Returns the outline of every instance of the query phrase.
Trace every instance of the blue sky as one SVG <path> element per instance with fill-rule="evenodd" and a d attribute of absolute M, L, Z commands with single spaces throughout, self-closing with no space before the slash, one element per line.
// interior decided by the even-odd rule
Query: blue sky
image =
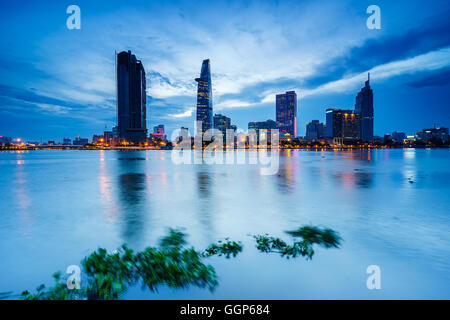
<path fill-rule="evenodd" d="M 450 2 L 444 1 L 222 1 L 92 1 L 2 1 L 0 5 L 0 28 L 2 35 L 0 55 L 0 135 L 20 137 L 30 140 L 58 140 L 79 135 L 90 138 L 115 124 L 114 51 L 130 50 L 142 61 L 147 72 L 148 115 L 147 126 L 165 124 L 168 132 L 181 126 L 192 128 L 195 119 L 196 87 L 195 78 L 199 76 L 202 60 L 210 58 L 212 71 L 214 111 L 231 117 L 233 123 L 245 130 L 248 122 L 275 118 L 275 94 L 295 89 L 298 96 L 298 126 L 300 135 L 304 135 L 306 122 L 315 119 L 325 121 L 325 109 L 331 107 L 353 109 L 356 94 L 363 85 L 369 71 L 374 92 L 375 134 L 380 135 L 397 130 L 412 134 L 426 127 L 450 125 L 450 21 Z M 81 30 L 67 30 L 66 25 L 66 7 L 76 3 L 81 9 Z M 370 30 L 366 27 L 367 7 L 376 3 L 381 9 L 381 30 Z"/>

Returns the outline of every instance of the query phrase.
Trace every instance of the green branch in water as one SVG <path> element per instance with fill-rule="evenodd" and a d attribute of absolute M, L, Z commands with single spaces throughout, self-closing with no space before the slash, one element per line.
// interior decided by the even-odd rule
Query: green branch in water
<path fill-rule="evenodd" d="M 215 243 L 208 246 L 203 253 L 203 256 L 208 257 L 215 255 L 221 256 L 224 255 L 227 259 L 231 256 L 235 257 L 236 255 L 242 251 L 243 247 L 240 241 L 238 242 L 234 241 L 230 241 L 227 237 L 226 240 L 223 244 L 219 239 L 218 243 Z"/>
<path fill-rule="evenodd" d="M 28 300 L 118 299 L 127 289 L 129 285 L 140 284 L 155 293 L 161 285 L 173 288 L 185 288 L 192 286 L 214 290 L 218 283 L 215 270 L 211 265 L 207 265 L 202 262 L 202 258 L 216 256 L 234 257 L 244 249 L 241 243 L 226 239 L 210 245 L 202 252 L 197 251 L 193 248 L 186 248 L 186 236 L 182 231 L 170 229 L 169 234 L 161 239 L 158 247 L 149 247 L 140 252 L 135 252 L 124 244 L 120 249 L 108 254 L 106 249 L 100 248 L 82 260 L 81 264 L 83 268 L 83 282 L 80 289 L 67 289 L 67 279 L 62 277 L 60 272 L 54 274 L 55 285 L 47 289 L 42 285 L 37 288 L 35 294 L 28 291 L 22 292 L 21 298 Z M 261 235 L 254 236 L 257 249 L 262 252 L 275 252 L 287 257 L 303 256 L 310 260 L 314 254 L 313 243 L 328 248 L 336 248 L 340 247 L 341 237 L 331 229 L 323 229 L 311 226 L 304 226 L 296 230 L 286 232 L 295 239 L 302 238 L 290 245 L 278 238 Z"/>
<path fill-rule="evenodd" d="M 267 234 L 263 235 L 255 235 L 253 236 L 256 242 L 256 247 L 259 251 L 267 253 L 272 252 L 278 253 L 288 258 L 292 257 L 303 256 L 310 260 L 314 254 L 313 244 L 317 244 L 325 248 L 338 248 L 341 244 L 342 239 L 334 230 L 327 228 L 322 229 L 314 226 L 303 226 L 298 229 L 293 231 L 287 231 L 285 232 L 295 238 L 301 238 L 302 240 L 293 242 L 295 243 L 289 245 L 283 240 L 279 238 L 271 237 Z"/>
<path fill-rule="evenodd" d="M 158 287 L 164 285 L 174 288 L 185 288 L 191 286 L 206 288 L 212 291 L 218 285 L 217 276 L 213 267 L 202 262 L 202 255 L 193 248 L 185 248 L 185 234 L 178 230 L 170 230 L 169 235 L 161 239 L 159 247 L 149 247 L 142 251 L 136 253 L 125 245 L 115 252 L 109 253 L 104 249 L 100 248 L 84 259 L 81 263 L 84 270 L 84 275 L 87 280 L 80 290 L 68 290 L 66 282 L 61 280 L 60 273 L 54 276 L 56 284 L 45 292 L 45 285 L 39 286 L 34 294 L 27 291 L 22 292 L 22 298 L 28 300 L 35 299 L 39 300 L 54 299 L 60 300 L 67 299 L 116 299 L 127 290 L 127 286 L 139 283 L 153 291 L 157 291 Z"/>

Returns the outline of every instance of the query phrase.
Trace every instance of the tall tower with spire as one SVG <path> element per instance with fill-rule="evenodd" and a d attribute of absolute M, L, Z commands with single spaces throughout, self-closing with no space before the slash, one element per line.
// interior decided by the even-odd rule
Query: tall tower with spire
<path fill-rule="evenodd" d="M 370 86 L 370 72 L 368 75 L 368 79 L 365 83 L 365 85 L 357 95 L 355 105 L 355 111 L 359 116 L 359 138 L 364 142 L 372 142 L 374 134 L 374 125 L 373 127 L 374 119 L 373 96 L 373 91 Z"/>
<path fill-rule="evenodd" d="M 213 112 L 212 91 L 211 74 L 210 59 L 205 59 L 207 60 L 203 60 L 200 77 L 194 80 L 198 83 L 197 102 L 196 120 L 202 122 L 202 127 L 197 129 L 197 134 L 204 134 L 207 130 L 212 128 Z"/>

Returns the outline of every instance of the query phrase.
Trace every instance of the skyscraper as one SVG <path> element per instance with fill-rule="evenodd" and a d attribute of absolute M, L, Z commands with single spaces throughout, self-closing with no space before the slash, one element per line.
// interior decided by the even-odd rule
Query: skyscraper
<path fill-rule="evenodd" d="M 248 123 L 248 127 L 249 131 L 251 129 L 255 130 L 258 142 L 260 139 L 260 130 L 267 130 L 267 136 L 270 141 L 271 130 L 277 128 L 276 126 L 276 122 L 272 120 L 268 119 L 267 121 L 256 121 L 250 122 Z"/>
<path fill-rule="evenodd" d="M 289 91 L 284 94 L 280 94 L 276 95 L 276 121 L 277 127 L 281 134 L 289 133 L 291 136 L 296 137 L 297 135 L 297 96 L 295 91 Z"/>
<path fill-rule="evenodd" d="M 330 138 L 359 139 L 359 115 L 352 110 L 330 109 L 326 109 L 326 136 Z"/>
<path fill-rule="evenodd" d="M 164 125 L 160 124 L 161 125 L 154 126 L 154 133 L 163 134 L 165 134 L 165 130 Z"/>
<path fill-rule="evenodd" d="M 364 142 L 369 142 L 373 141 L 373 130 L 374 132 L 373 124 L 374 120 L 373 97 L 373 91 L 370 86 L 370 72 L 368 75 L 368 79 L 365 83 L 365 87 L 361 89 L 356 98 L 355 108 L 355 112 L 359 115 L 359 138 Z"/>
<path fill-rule="evenodd" d="M 222 133 L 224 137 L 227 129 L 231 129 L 231 119 L 221 114 L 215 114 L 213 118 L 213 124 L 214 128 L 220 130 Z"/>
<path fill-rule="evenodd" d="M 198 82 L 197 103 L 196 121 L 202 121 L 202 128 L 197 128 L 197 133 L 202 134 L 206 132 L 207 130 L 212 128 L 213 121 L 212 116 L 213 112 L 212 93 L 211 73 L 210 66 L 210 59 L 205 59 L 207 60 L 203 60 L 200 77 L 194 80 Z"/>
<path fill-rule="evenodd" d="M 131 54 L 131 51 L 122 51 L 117 56 L 117 115 L 118 135 L 120 140 L 136 143 L 145 142 L 147 137 L 146 118 L 146 82 L 145 71 L 141 61 L 136 59 L 135 55 Z"/>
<path fill-rule="evenodd" d="M 326 126 L 318 120 L 312 120 L 312 121 L 306 124 L 306 134 L 305 138 L 309 141 L 319 139 L 325 137 L 326 131 L 325 133 Z"/>

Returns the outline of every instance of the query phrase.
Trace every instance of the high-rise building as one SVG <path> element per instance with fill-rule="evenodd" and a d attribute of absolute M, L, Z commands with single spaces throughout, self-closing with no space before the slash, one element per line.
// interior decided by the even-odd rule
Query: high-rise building
<path fill-rule="evenodd" d="M 104 135 L 103 133 L 104 138 L 104 142 L 107 144 L 111 144 L 113 140 L 113 132 L 111 131 L 104 131 Z"/>
<path fill-rule="evenodd" d="M 431 140 L 437 140 L 439 139 L 445 142 L 449 141 L 449 128 L 439 127 L 441 128 L 436 128 L 424 129 L 420 132 L 417 133 L 417 138 L 425 142 L 429 142 Z"/>
<path fill-rule="evenodd" d="M 267 121 L 257 121 L 249 122 L 248 124 L 248 128 L 249 130 L 252 129 L 256 131 L 256 135 L 259 142 L 260 133 L 260 130 L 265 129 L 263 130 L 268 130 L 267 137 L 270 137 L 270 130 L 278 128 L 277 127 L 276 122 L 272 120 L 268 119 Z"/>
<path fill-rule="evenodd" d="M 322 123 L 318 120 L 312 120 L 312 121 L 306 124 L 306 134 L 305 138 L 309 141 L 319 139 L 325 137 L 326 133 L 326 125 Z"/>
<path fill-rule="evenodd" d="M 104 136 L 102 135 L 93 135 L 92 142 L 92 143 L 96 144 L 105 142 L 104 141 Z"/>
<path fill-rule="evenodd" d="M 88 144 L 89 142 L 87 138 L 80 138 L 78 135 L 73 141 L 73 145 L 75 145 L 82 146 Z"/>
<path fill-rule="evenodd" d="M 270 120 L 264 121 L 257 121 L 249 122 L 248 125 L 248 129 L 253 129 L 258 133 L 259 130 L 262 129 L 266 129 L 268 130 L 275 129 L 277 128 L 276 123 L 275 121 L 268 119 Z"/>
<path fill-rule="evenodd" d="M 276 123 L 277 127 L 282 135 L 287 133 L 295 138 L 297 135 L 297 96 L 295 91 L 289 91 L 284 94 L 280 94 L 276 95 Z"/>
<path fill-rule="evenodd" d="M 222 132 L 223 137 L 227 136 L 226 135 L 226 131 L 227 129 L 231 129 L 231 119 L 221 114 L 215 114 L 213 118 L 213 126 L 216 130 L 217 129 Z"/>
<path fill-rule="evenodd" d="M 352 110 L 330 109 L 326 109 L 326 136 L 330 138 L 359 139 L 359 115 Z"/>
<path fill-rule="evenodd" d="M 160 124 L 161 125 L 154 126 L 153 130 L 155 130 L 152 132 L 160 134 L 165 134 L 165 130 L 164 125 Z"/>
<path fill-rule="evenodd" d="M 63 138 L 63 145 L 70 145 L 72 144 L 72 140 L 69 138 Z"/>
<path fill-rule="evenodd" d="M 368 79 L 365 83 L 365 85 L 358 94 L 356 98 L 355 108 L 355 112 L 359 115 L 359 138 L 364 142 L 369 142 L 373 141 L 374 129 L 374 120 L 373 97 L 373 91 L 370 86 L 370 72 L 368 75 Z"/>
<path fill-rule="evenodd" d="M 197 134 L 204 134 L 207 130 L 212 128 L 213 122 L 212 116 L 213 112 L 212 89 L 211 76 L 210 59 L 205 59 L 207 60 L 203 60 L 200 77 L 194 80 L 198 83 L 197 100 L 197 105 L 196 120 L 202 122 L 202 127 L 197 129 Z"/>
<path fill-rule="evenodd" d="M 146 116 L 146 82 L 145 71 L 141 61 L 136 59 L 135 55 L 131 54 L 131 51 L 122 51 L 117 56 L 117 117 L 118 135 L 120 140 L 136 143 L 140 143 L 145 142 L 147 137 Z"/>
<path fill-rule="evenodd" d="M 396 131 L 394 132 L 393 132 L 391 136 L 394 141 L 398 143 L 403 143 L 403 142 L 406 138 L 406 134 L 404 132 L 400 132 Z"/>

